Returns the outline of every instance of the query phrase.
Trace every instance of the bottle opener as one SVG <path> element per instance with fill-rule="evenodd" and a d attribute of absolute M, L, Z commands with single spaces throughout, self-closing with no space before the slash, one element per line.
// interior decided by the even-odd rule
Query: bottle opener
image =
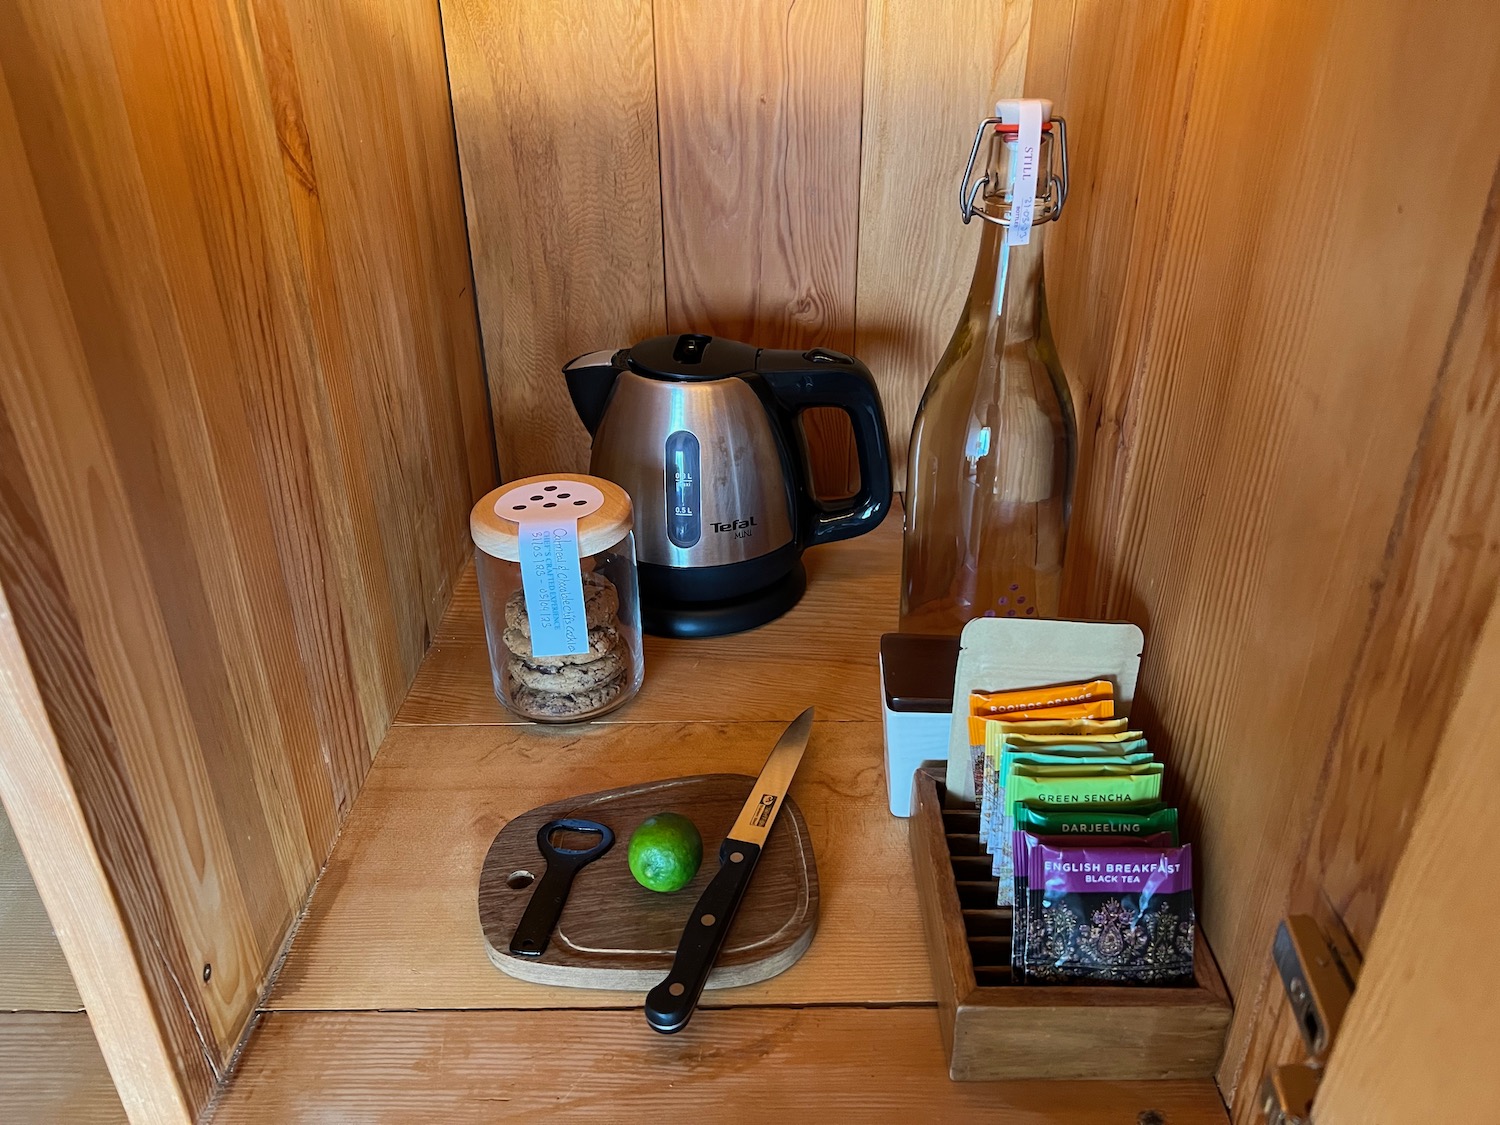
<path fill-rule="evenodd" d="M 538 883 L 510 942 L 510 951 L 519 956 L 540 957 L 545 950 L 551 935 L 559 920 L 577 872 L 606 853 L 614 843 L 614 834 L 610 828 L 598 822 L 579 818 L 559 818 L 542 825 L 538 832 L 538 849 L 547 862 L 546 870 Z M 552 834 L 559 830 L 598 833 L 600 841 L 586 849 L 559 848 L 552 843 Z"/>

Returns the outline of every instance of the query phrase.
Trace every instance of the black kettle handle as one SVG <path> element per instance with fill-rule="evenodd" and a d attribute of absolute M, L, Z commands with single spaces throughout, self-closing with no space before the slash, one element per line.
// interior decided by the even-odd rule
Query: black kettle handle
<path fill-rule="evenodd" d="M 780 405 L 795 416 L 808 407 L 823 406 L 844 410 L 853 425 L 860 476 L 859 490 L 849 501 L 834 509 L 808 503 L 809 516 L 804 520 L 806 547 L 849 538 L 874 529 L 886 515 L 892 501 L 892 473 L 888 436 L 879 394 L 869 370 L 859 360 L 823 348 L 806 351 L 766 350 L 759 352 L 755 369 Z M 805 463 L 801 492 L 804 497 L 812 497 Z"/>

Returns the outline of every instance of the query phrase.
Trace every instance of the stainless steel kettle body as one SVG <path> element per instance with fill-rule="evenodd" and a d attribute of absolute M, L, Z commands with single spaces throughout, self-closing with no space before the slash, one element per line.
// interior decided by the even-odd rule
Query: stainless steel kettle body
<path fill-rule="evenodd" d="M 796 603 L 806 586 L 800 555 L 805 547 L 859 534 L 876 526 L 890 505 L 891 491 L 888 445 L 879 399 L 868 372 L 858 361 L 832 351 L 772 351 L 700 334 L 656 337 L 624 350 L 584 355 L 564 368 L 574 404 L 593 437 L 590 473 L 617 482 L 630 494 L 634 508 L 643 625 L 649 632 L 677 636 L 703 636 L 740 631 L 776 617 Z M 797 436 L 797 413 L 813 404 L 845 408 L 854 426 L 862 486 L 853 501 L 830 508 L 811 496 L 805 445 Z"/>
<path fill-rule="evenodd" d="M 677 568 L 708 568 L 741 562 L 785 548 L 793 543 L 793 493 L 783 455 L 767 411 L 748 383 L 733 377 L 695 383 L 672 383 L 646 378 L 628 370 L 617 376 L 609 406 L 595 435 L 590 472 L 623 485 L 634 503 L 638 561 Z"/>

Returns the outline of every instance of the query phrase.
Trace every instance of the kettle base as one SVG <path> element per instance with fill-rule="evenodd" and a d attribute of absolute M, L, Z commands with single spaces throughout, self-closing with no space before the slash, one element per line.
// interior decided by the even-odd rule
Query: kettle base
<path fill-rule="evenodd" d="M 702 638 L 732 634 L 755 628 L 779 617 L 796 605 L 807 588 L 805 567 L 798 560 L 785 575 L 769 586 L 740 597 L 718 601 L 664 603 L 651 601 L 643 595 L 640 607 L 642 628 L 647 633 L 658 636 L 678 638 Z"/>

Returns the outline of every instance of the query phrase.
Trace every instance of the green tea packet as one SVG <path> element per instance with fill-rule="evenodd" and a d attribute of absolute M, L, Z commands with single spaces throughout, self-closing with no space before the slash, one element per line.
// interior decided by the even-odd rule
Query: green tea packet
<path fill-rule="evenodd" d="M 1003 901 L 1013 893 L 1014 864 L 1012 835 L 1016 808 L 1024 803 L 1047 808 L 1087 808 L 1091 811 L 1118 806 L 1133 806 L 1160 799 L 1163 765 L 1154 761 L 1136 765 L 1096 766 L 1096 772 L 1080 775 L 1075 772 L 1090 766 L 1056 767 L 1014 764 L 1005 782 L 1005 806 L 1003 814 L 1003 833 L 994 852 L 992 874 L 1000 879 L 1001 905 L 1013 905 Z"/>
<path fill-rule="evenodd" d="M 1000 766 L 1000 756 L 1005 748 L 1028 749 L 1049 753 L 1063 753 L 1079 756 L 1091 754 L 1106 755 L 1135 752 L 1146 747 L 1142 732 L 1127 729 L 1126 719 L 1106 721 L 1075 720 L 1070 722 L 1045 723 L 1041 722 L 1021 723 L 984 720 L 985 742 L 976 782 L 976 797 L 980 811 L 980 836 L 990 840 L 1003 805 L 997 798 L 1003 776 Z"/>
<path fill-rule="evenodd" d="M 1048 775 L 1060 775 L 1065 768 L 1139 765 L 1153 760 L 1143 737 L 1127 743 L 1097 744 L 1073 744 L 1049 746 L 1043 751 L 1020 746 L 1013 747 L 1009 739 L 1004 742 L 990 784 L 989 803 L 992 814 L 988 822 L 981 815 L 981 832 L 989 852 L 993 854 L 1003 838 L 1003 833 L 1011 829 L 1003 812 L 1007 806 L 1005 795 L 1006 781 L 1015 766 L 1023 764 L 1045 769 Z"/>
<path fill-rule="evenodd" d="M 1041 837 L 1094 836 L 1144 837 L 1164 833 L 1170 833 L 1169 843 L 1174 846 L 1179 843 L 1177 809 L 1155 801 L 1134 807 L 1128 806 L 1101 808 L 1063 808 L 1027 802 L 1014 809 L 1015 830 Z"/>

